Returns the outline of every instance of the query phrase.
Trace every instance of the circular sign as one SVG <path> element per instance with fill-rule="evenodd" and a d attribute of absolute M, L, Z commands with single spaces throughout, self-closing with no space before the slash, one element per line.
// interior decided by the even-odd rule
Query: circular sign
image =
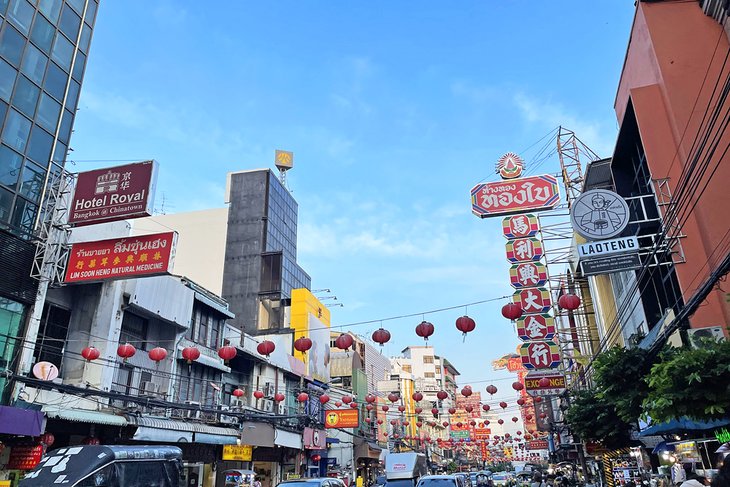
<path fill-rule="evenodd" d="M 57 367 L 53 364 L 45 361 L 41 361 L 34 365 L 32 371 L 34 376 L 39 379 L 44 380 L 48 380 L 50 381 L 56 379 L 59 375 L 59 371 Z"/>
<path fill-rule="evenodd" d="M 627 227 L 629 220 L 629 207 L 623 198 L 614 192 L 606 190 L 598 189 L 585 192 L 574 201 L 571 210 L 571 221 L 574 228 L 577 233 L 589 240 L 598 240 L 611 238 L 620 234 Z"/>

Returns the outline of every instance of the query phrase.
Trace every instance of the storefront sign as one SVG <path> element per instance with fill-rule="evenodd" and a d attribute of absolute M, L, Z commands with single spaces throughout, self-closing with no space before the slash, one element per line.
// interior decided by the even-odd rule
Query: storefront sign
<path fill-rule="evenodd" d="M 589 240 L 609 239 L 618 235 L 627 227 L 630 217 L 628 205 L 622 197 L 613 191 L 597 189 L 582 193 L 572 204 L 570 215 L 574 230 L 579 234 Z"/>
<path fill-rule="evenodd" d="M 597 258 L 609 255 L 616 254 L 634 252 L 639 250 L 638 238 L 634 236 L 629 237 L 624 237 L 613 239 L 596 241 L 578 245 L 578 253 L 579 259 L 583 260 Z"/>
<path fill-rule="evenodd" d="M 325 423 L 325 428 L 355 428 L 359 426 L 359 418 L 358 409 L 351 409 L 326 410 Z"/>
<path fill-rule="evenodd" d="M 253 447 L 250 445 L 223 445 L 222 461 L 223 460 L 248 461 L 252 461 L 252 455 Z"/>
<path fill-rule="evenodd" d="M 524 263 L 521 263 L 511 266 L 509 271 L 510 279 L 510 283 L 514 288 L 519 289 L 530 287 L 542 286 L 547 283 L 547 269 L 544 264 L 537 262 L 528 262 Z"/>
<path fill-rule="evenodd" d="M 548 448 L 548 444 L 547 440 L 531 440 L 533 441 L 528 441 L 526 444 L 526 449 L 529 450 L 547 450 Z"/>
<path fill-rule="evenodd" d="M 155 275 L 167 274 L 171 272 L 177 240 L 177 232 L 164 233 L 72 244 L 64 282 L 69 283 L 97 281 L 115 279 L 145 277 Z"/>
<path fill-rule="evenodd" d="M 326 448 L 326 433 L 322 430 L 305 427 L 303 433 L 303 444 L 305 449 L 311 449 L 320 450 Z"/>
<path fill-rule="evenodd" d="M 157 171 L 157 164 L 154 160 L 132 164 L 83 172 L 78 174 L 74 196 L 70 206 L 69 223 L 81 225 L 142 217 L 151 215 Z"/>
<path fill-rule="evenodd" d="M 581 261 L 580 263 L 583 275 L 587 276 L 603 274 L 607 274 L 629 270 L 638 269 L 642 267 L 640 258 L 637 252 L 628 254 L 622 254 L 599 258 Z"/>
<path fill-rule="evenodd" d="M 528 288 L 520 290 L 514 294 L 512 299 L 515 303 L 520 305 L 525 314 L 545 313 L 549 311 L 552 305 L 550 294 L 548 290 L 544 288 L 539 287 L 537 288 Z"/>
<path fill-rule="evenodd" d="M 41 461 L 43 453 L 43 446 L 39 444 L 40 445 L 20 445 L 11 447 L 8 463 L 5 469 L 12 470 L 30 470 L 36 467 Z"/>
<path fill-rule="evenodd" d="M 509 239 L 513 239 L 531 237 L 535 236 L 540 231 L 539 222 L 536 216 L 531 214 L 523 214 L 521 215 L 514 215 L 503 219 L 502 224 L 504 236 Z"/>
<path fill-rule="evenodd" d="M 556 329 L 553 317 L 546 313 L 544 314 L 538 314 L 526 315 L 516 320 L 516 327 L 519 338 L 524 341 L 541 340 L 552 339 L 556 333 Z"/>
<path fill-rule="evenodd" d="M 506 248 L 507 258 L 509 262 L 516 263 L 538 261 L 543 257 L 544 251 L 541 240 L 533 237 L 527 238 L 520 238 L 507 241 Z"/>
<path fill-rule="evenodd" d="M 553 341 L 535 341 L 523 344 L 520 348 L 520 353 L 523 366 L 528 369 L 537 369 L 556 368 L 560 363 L 560 354 L 558 346 Z"/>
<path fill-rule="evenodd" d="M 566 380 L 565 375 L 557 373 L 541 373 L 531 372 L 527 374 L 524 384 L 526 392 L 533 397 L 540 396 L 558 395 L 566 391 Z M 539 384 L 544 379 L 548 379 L 548 384 L 543 386 Z"/>
<path fill-rule="evenodd" d="M 472 209 L 473 213 L 481 218 L 548 209 L 553 208 L 558 202 L 560 198 L 558 186 L 556 178 L 551 175 L 541 175 L 506 181 L 478 184 L 471 191 Z"/>
<path fill-rule="evenodd" d="M 477 440 L 486 440 L 490 439 L 491 432 L 490 428 L 475 427 L 474 430 L 474 439 Z"/>

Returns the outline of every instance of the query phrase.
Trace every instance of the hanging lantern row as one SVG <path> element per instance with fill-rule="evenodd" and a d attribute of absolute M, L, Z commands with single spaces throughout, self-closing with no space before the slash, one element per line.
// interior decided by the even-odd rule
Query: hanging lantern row
<path fill-rule="evenodd" d="M 577 310 L 580 306 L 581 302 L 580 298 L 576 295 L 571 293 L 567 293 L 560 296 L 558 300 L 558 306 L 563 309 L 570 311 Z"/>
<path fill-rule="evenodd" d="M 415 331 L 418 336 L 423 338 L 427 342 L 429 337 L 434 334 L 435 328 L 433 324 L 424 320 L 420 324 L 416 326 Z"/>

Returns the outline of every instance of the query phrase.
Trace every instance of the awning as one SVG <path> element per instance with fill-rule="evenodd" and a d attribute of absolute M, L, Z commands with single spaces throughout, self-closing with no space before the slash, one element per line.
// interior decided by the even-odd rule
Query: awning
<path fill-rule="evenodd" d="M 366 441 L 355 437 L 355 446 L 354 453 L 355 459 L 368 459 L 379 460 L 381 454 L 382 448 L 375 443 Z"/>
<path fill-rule="evenodd" d="M 302 449 L 302 434 L 290 432 L 285 430 L 275 429 L 274 443 L 275 445 L 300 450 Z"/>
<path fill-rule="evenodd" d="M 64 409 L 58 406 L 44 406 L 42 410 L 48 418 L 62 419 L 70 421 L 94 424 L 100 424 L 118 426 L 126 426 L 128 422 L 125 417 L 113 414 L 96 411 L 80 409 Z"/>
<path fill-rule="evenodd" d="M 45 418 L 42 411 L 25 409 L 7 406 L 0 406 L 0 434 L 27 436 L 38 436 L 44 432 L 45 428 Z"/>
<path fill-rule="evenodd" d="M 665 423 L 661 423 L 650 426 L 641 432 L 639 436 L 641 437 L 653 435 L 669 434 L 690 431 L 702 431 L 715 429 L 730 424 L 730 418 L 710 421 L 695 421 L 686 417 L 682 417 Z"/>
<path fill-rule="evenodd" d="M 259 422 L 243 424 L 241 439 L 241 444 L 264 447 L 281 446 L 301 450 L 302 448 L 302 435 L 284 430 L 275 428 L 271 424 Z"/>
<path fill-rule="evenodd" d="M 229 373 L 231 372 L 230 367 L 226 366 L 223 361 L 219 358 L 210 356 L 205 353 L 201 353 L 199 357 L 196 360 L 197 363 Z M 179 346 L 177 350 L 177 356 L 176 354 L 178 360 L 184 360 L 182 353 L 183 347 Z"/>
<path fill-rule="evenodd" d="M 133 439 L 144 441 L 191 442 L 210 444 L 236 444 L 241 434 L 238 429 L 212 426 L 199 423 L 179 421 L 160 418 L 146 417 L 137 417 L 128 415 L 129 423 L 138 427 Z"/>

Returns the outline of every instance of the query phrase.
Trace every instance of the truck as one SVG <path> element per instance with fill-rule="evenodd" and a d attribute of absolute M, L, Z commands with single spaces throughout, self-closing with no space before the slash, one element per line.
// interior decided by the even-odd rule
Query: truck
<path fill-rule="evenodd" d="M 428 470 L 426 457 L 423 453 L 409 452 L 401 453 L 388 453 L 385 458 L 385 465 L 386 487 L 415 487 L 421 476 L 428 474 Z"/>

